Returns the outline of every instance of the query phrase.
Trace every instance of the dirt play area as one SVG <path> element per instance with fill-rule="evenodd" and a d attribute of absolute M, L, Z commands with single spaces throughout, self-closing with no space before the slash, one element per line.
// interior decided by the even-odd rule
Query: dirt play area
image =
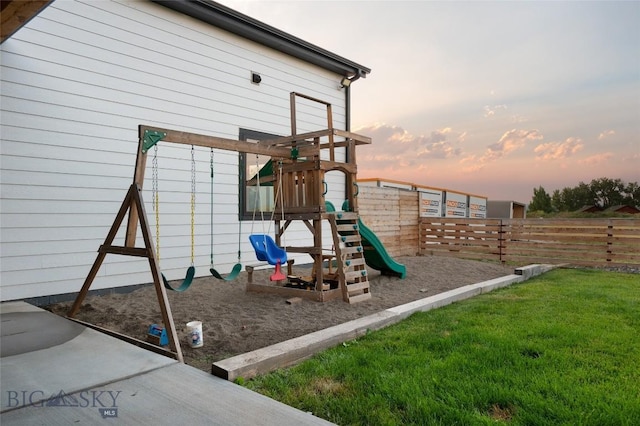
<path fill-rule="evenodd" d="M 228 282 L 209 277 L 196 279 L 189 289 L 182 293 L 168 292 L 174 321 L 181 341 L 185 362 L 197 368 L 210 372 L 212 362 L 257 349 L 429 296 L 455 288 L 514 273 L 512 266 L 446 257 L 403 257 L 396 259 L 407 266 L 407 277 L 403 280 L 393 277 L 382 276 L 378 271 L 369 269 L 372 299 L 352 305 L 339 300 L 322 303 L 306 300 L 288 305 L 286 297 L 245 291 L 246 272 L 242 272 L 238 279 Z M 148 286 L 130 293 L 87 297 L 76 318 L 143 340 L 146 336 L 150 324 L 162 324 L 154 286 Z M 186 322 L 203 321 L 203 348 L 191 349 L 187 339 Z M 55 313 L 65 315 L 71 306 L 71 302 L 46 307 Z M 254 271 L 254 282 L 267 282 L 271 269 Z"/>

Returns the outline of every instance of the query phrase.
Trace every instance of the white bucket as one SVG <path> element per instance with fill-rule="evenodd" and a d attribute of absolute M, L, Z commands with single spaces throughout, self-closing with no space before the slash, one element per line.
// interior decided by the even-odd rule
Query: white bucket
<path fill-rule="evenodd" d="M 187 328 L 188 335 L 187 337 L 190 344 L 192 348 L 198 348 L 203 346 L 202 321 L 192 321 L 186 324 Z"/>

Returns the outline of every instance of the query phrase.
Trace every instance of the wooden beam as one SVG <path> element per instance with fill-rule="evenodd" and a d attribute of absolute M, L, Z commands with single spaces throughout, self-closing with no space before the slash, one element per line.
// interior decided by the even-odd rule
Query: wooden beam
<path fill-rule="evenodd" d="M 258 143 L 229 139 L 206 135 L 147 126 L 140 126 L 140 134 L 142 135 L 146 130 L 166 133 L 166 136 L 161 140 L 164 142 L 191 145 L 247 153 L 264 155 L 281 158 L 289 158 L 291 153 L 289 148 L 273 146 L 268 146 Z"/>
<path fill-rule="evenodd" d="M 68 317 L 73 318 L 79 310 L 105 258 L 107 253 L 147 257 L 152 275 L 163 322 L 168 336 L 170 350 L 174 352 L 177 360 L 183 363 L 183 357 L 168 299 L 163 283 L 154 248 L 140 188 L 134 183 L 130 187 L 117 215 L 104 242 L 100 247 L 95 261 L 81 289 L 68 313 Z M 112 246 L 113 241 L 128 210 L 131 218 L 132 210 L 135 210 L 146 248 Z"/>
<path fill-rule="evenodd" d="M 154 344 L 140 340 L 124 334 L 87 322 L 71 317 L 66 317 L 66 318 L 79 324 L 103 333 L 139 347 L 177 360 L 177 354 Z"/>
<path fill-rule="evenodd" d="M 54 0 L 2 0 L 0 12 L 0 43 L 2 43 L 43 10 Z"/>
<path fill-rule="evenodd" d="M 347 140 L 353 140 L 357 145 L 366 144 L 371 144 L 371 138 L 351 132 L 332 128 L 320 130 L 294 135 L 274 139 L 262 140 L 258 143 L 261 145 L 274 146 L 274 145 L 289 146 L 295 142 L 299 144 L 305 143 L 308 144 L 313 144 L 317 141 L 313 140 L 314 138 L 336 136 L 344 138 Z M 330 146 L 326 144 L 328 148 Z"/>

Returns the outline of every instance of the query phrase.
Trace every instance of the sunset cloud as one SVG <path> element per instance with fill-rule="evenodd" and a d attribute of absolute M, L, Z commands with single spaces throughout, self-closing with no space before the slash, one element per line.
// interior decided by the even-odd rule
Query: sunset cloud
<path fill-rule="evenodd" d="M 614 154 L 610 152 L 606 152 L 587 157 L 579 161 L 578 163 L 590 166 L 601 164 L 605 164 L 614 157 Z"/>
<path fill-rule="evenodd" d="M 368 167 L 385 164 L 391 161 L 395 162 L 401 167 L 416 167 L 422 164 L 427 159 L 446 159 L 459 156 L 463 150 L 458 146 L 464 139 L 467 134 L 456 132 L 448 127 L 433 131 L 428 135 L 414 135 L 399 126 L 380 123 L 360 128 L 354 132 L 371 137 L 373 141 L 372 145 L 361 150 L 358 159 L 366 162 Z"/>
<path fill-rule="evenodd" d="M 485 152 L 481 155 L 471 154 L 467 155 L 459 161 L 463 171 L 469 173 L 483 169 L 486 164 L 496 161 L 501 158 L 506 156 L 515 151 L 524 147 L 529 142 L 543 139 L 543 135 L 537 130 L 513 129 L 504 133 L 498 142 L 488 146 Z"/>
<path fill-rule="evenodd" d="M 534 150 L 537 159 L 546 160 L 557 160 L 569 157 L 580 151 L 585 146 L 580 138 L 571 137 L 562 142 L 551 142 L 538 145 Z"/>
<path fill-rule="evenodd" d="M 507 109 L 507 105 L 496 105 L 490 106 L 492 105 L 488 105 L 484 106 L 484 117 L 489 118 L 489 117 L 493 117 L 498 111 Z"/>
<path fill-rule="evenodd" d="M 603 140 L 616 134 L 615 130 L 606 130 L 602 132 L 601 132 L 598 138 L 598 140 Z"/>
<path fill-rule="evenodd" d="M 543 139 L 543 135 L 537 130 L 512 129 L 512 130 L 505 132 L 497 143 L 489 145 L 487 150 L 484 155 L 485 160 L 494 160 L 509 154 L 510 153 L 525 146 L 527 142 Z"/>

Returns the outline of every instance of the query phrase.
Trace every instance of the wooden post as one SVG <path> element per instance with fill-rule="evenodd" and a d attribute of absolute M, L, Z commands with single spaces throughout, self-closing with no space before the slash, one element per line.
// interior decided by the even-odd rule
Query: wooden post
<path fill-rule="evenodd" d="M 143 152 L 143 125 L 138 125 L 138 135 L 139 141 L 133 179 L 133 184 L 137 184 L 141 191 L 143 187 L 147 156 L 145 152 Z M 138 221 L 138 210 L 134 207 L 130 209 L 127 227 L 125 243 L 125 247 L 134 247 L 136 237 Z"/>
<path fill-rule="evenodd" d="M 99 249 L 97 257 L 89 273 L 68 314 L 72 318 L 77 314 L 96 276 L 99 269 L 108 253 L 144 257 L 148 259 L 159 304 L 163 321 L 169 340 L 169 346 L 178 361 L 183 362 L 183 357 L 172 316 L 166 292 L 161 279 L 161 275 L 151 237 L 151 232 L 147 221 L 140 188 L 134 183 L 130 187 L 103 245 Z M 122 223 L 127 212 L 131 213 L 134 209 L 136 210 L 146 248 L 139 248 L 113 245 L 113 241 Z"/>

